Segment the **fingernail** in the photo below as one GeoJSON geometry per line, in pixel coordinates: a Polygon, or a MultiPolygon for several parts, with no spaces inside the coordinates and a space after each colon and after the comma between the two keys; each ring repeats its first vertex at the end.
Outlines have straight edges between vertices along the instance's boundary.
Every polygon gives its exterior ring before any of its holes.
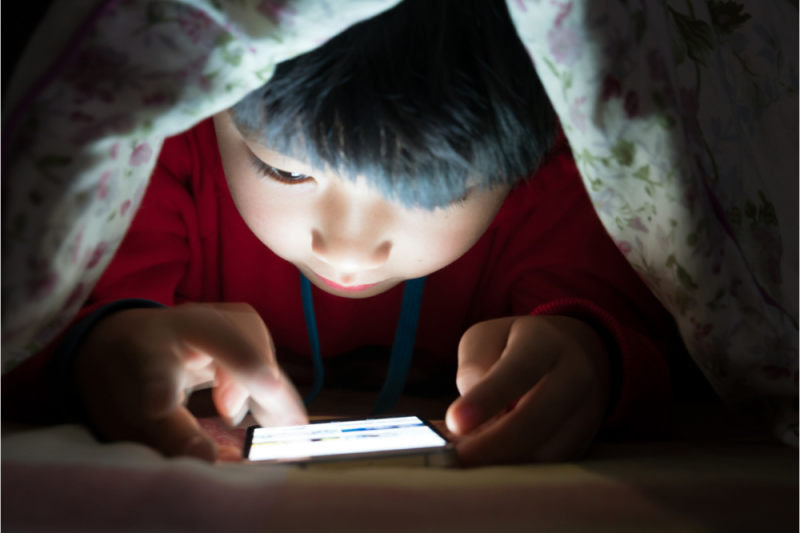
{"type": "Polygon", "coordinates": [[[230,423],[233,427],[238,426],[249,411],[249,402],[245,401],[242,404],[238,412],[230,419],[230,423]]]}
{"type": "Polygon", "coordinates": [[[475,428],[480,423],[480,413],[476,406],[468,403],[462,403],[456,407],[455,417],[457,428],[459,434],[464,434],[475,428]]]}
{"type": "Polygon", "coordinates": [[[220,393],[222,399],[224,411],[221,414],[227,423],[232,426],[237,426],[248,412],[249,395],[230,382],[220,393]]]}
{"type": "Polygon", "coordinates": [[[195,457],[210,462],[215,462],[217,454],[216,447],[214,442],[197,434],[189,440],[184,447],[181,455],[195,457]]]}

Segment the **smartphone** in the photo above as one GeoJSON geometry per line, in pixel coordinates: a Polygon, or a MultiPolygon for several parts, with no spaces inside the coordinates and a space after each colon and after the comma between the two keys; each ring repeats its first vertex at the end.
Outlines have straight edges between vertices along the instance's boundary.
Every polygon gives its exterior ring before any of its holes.
{"type": "Polygon", "coordinates": [[[303,467],[403,466],[444,467],[456,466],[457,461],[453,444],[428,421],[417,416],[383,416],[359,419],[320,420],[306,425],[264,428],[260,426],[248,427],[242,456],[249,462],[265,464],[293,464],[303,467]]]}

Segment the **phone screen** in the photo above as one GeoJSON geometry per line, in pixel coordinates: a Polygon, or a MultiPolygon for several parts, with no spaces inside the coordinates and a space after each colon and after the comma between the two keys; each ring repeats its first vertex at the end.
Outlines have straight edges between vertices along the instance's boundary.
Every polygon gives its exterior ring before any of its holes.
{"type": "Polygon", "coordinates": [[[270,428],[254,427],[249,438],[250,444],[248,458],[253,461],[268,460],[288,460],[314,457],[364,453],[424,449],[428,449],[446,445],[447,441],[417,416],[378,418],[356,420],[322,422],[299,426],[275,427],[270,428]]]}

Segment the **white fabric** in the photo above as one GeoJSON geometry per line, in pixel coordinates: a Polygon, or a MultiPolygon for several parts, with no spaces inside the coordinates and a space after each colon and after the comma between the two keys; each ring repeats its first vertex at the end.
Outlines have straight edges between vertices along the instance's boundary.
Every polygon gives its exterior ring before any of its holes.
{"type": "Polygon", "coordinates": [[[602,222],[635,269],[675,318],[690,354],[723,399],[760,411],[774,420],[776,433],[785,441],[797,445],[798,344],[797,151],[798,82],[797,9],[788,2],[736,1],[597,2],[592,0],[539,2],[521,0],[509,3],[511,13],[564,126],[586,186],[602,222]]]}

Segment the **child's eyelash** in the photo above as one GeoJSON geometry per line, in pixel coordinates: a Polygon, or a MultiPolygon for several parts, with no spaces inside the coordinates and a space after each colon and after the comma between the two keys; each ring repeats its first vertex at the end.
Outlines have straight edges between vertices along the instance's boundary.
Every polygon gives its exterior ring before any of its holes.
{"type": "Polygon", "coordinates": [[[303,174],[291,173],[286,171],[280,170],[265,163],[255,156],[252,159],[253,166],[260,175],[277,181],[283,183],[293,185],[306,182],[313,178],[310,176],[303,174]]]}

